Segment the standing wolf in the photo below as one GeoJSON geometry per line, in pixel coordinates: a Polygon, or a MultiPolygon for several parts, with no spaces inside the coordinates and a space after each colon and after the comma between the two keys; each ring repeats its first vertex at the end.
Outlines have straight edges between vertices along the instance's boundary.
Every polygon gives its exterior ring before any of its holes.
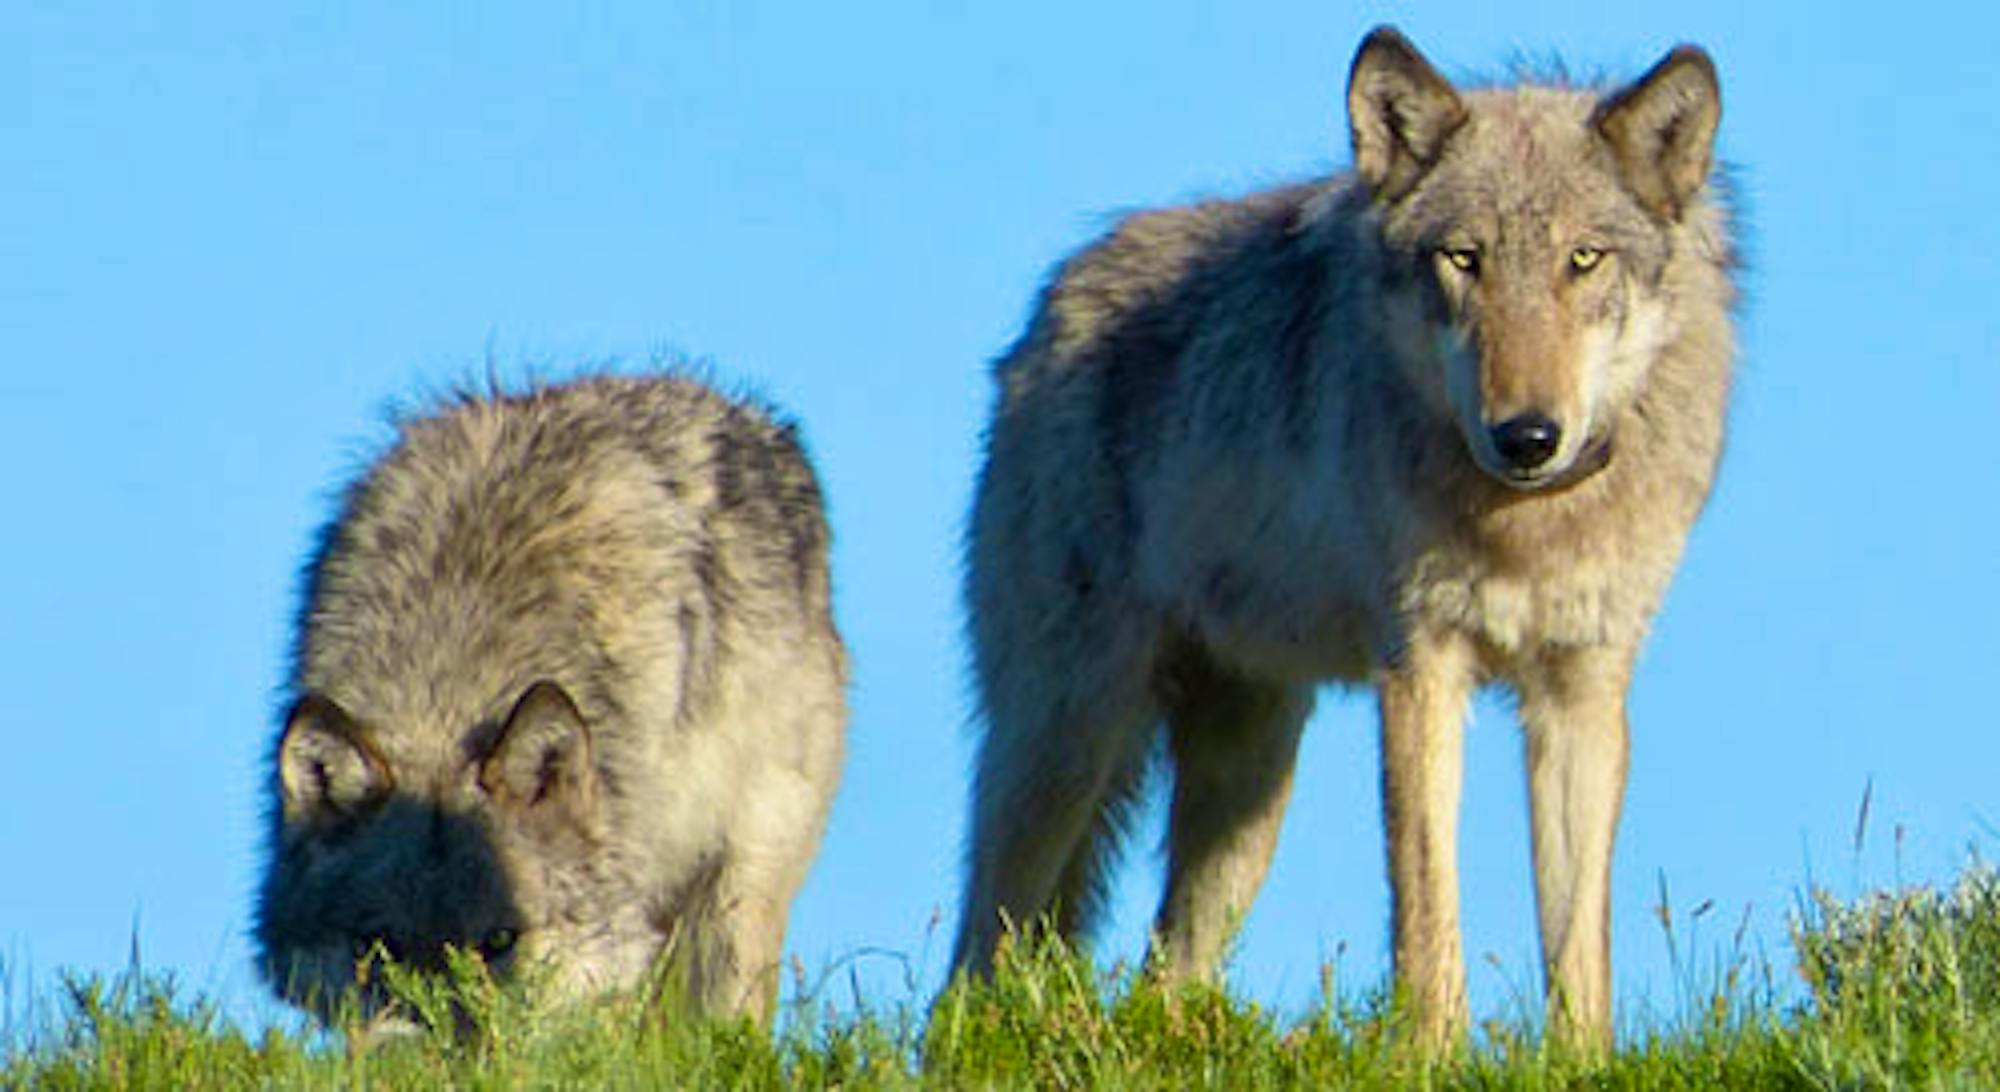
{"type": "MultiPolygon", "coordinates": [[[[789,905],[820,839],[843,753],[845,660],[829,608],[828,533],[816,480],[790,427],[683,376],[592,378],[517,395],[461,396],[432,415],[402,420],[395,446],[349,488],[307,568],[289,691],[294,699],[274,751],[268,861],[255,926],[266,974],[284,997],[326,1014],[357,977],[357,961],[380,953],[423,968],[439,967],[447,944],[479,953],[498,971],[544,962],[571,992],[632,986],[670,945],[682,957],[697,1010],[769,1014],[789,905]]],[[[364,1013],[381,1008],[379,987],[362,991],[364,1013]]]]}
{"type": "Polygon", "coordinates": [[[1498,680],[1515,690],[1525,729],[1540,930],[1552,1019],[1591,1039],[1610,1028],[1609,869],[1628,756],[1625,697],[1636,653],[1708,492],[1719,453],[1731,362],[1732,240],[1709,174],[1720,93],[1707,55],[1681,46],[1635,83],[1609,94],[1542,85],[1456,91],[1392,28],[1376,29],[1357,50],[1348,87],[1354,171],[1245,198],[1135,214],[1056,271],[1025,334],[997,366],[998,404],[969,524],[967,592],[982,722],[958,965],[983,973],[1005,928],[1047,915],[1065,935],[1087,929],[1100,901],[1103,869],[1162,726],[1173,775],[1166,889],[1156,917],[1156,961],[1170,975],[1212,975],[1269,862],[1289,790],[1300,731],[1321,679],[1371,680],[1379,691],[1395,967],[1427,1038],[1445,1038],[1466,1021],[1455,862],[1463,711],[1475,686],[1498,680]]]}

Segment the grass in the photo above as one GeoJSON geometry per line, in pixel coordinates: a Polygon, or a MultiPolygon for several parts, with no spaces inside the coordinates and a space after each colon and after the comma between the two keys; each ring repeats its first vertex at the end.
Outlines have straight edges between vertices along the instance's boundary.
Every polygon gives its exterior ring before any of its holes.
{"type": "Polygon", "coordinates": [[[1978,1088],[2000,1086],[2000,874],[1975,860],[1949,889],[1912,888],[1843,902],[1817,892],[1805,896],[1792,924],[1795,965],[1777,971],[1739,952],[1706,971],[1686,970],[1679,1011],[1627,1029],[1609,1057],[1582,1056],[1543,1041],[1529,1019],[1491,1020],[1450,1055],[1427,1056],[1409,1046],[1398,1006],[1384,993],[1344,997],[1328,979],[1312,1012],[1288,1018],[1218,988],[1163,986],[1124,970],[1104,971],[1052,941],[1009,948],[993,983],[952,989],[925,1013],[923,997],[835,1013],[804,988],[774,1033],[746,1023],[686,1021],[632,996],[550,1011],[470,973],[448,983],[400,977],[396,992],[411,1008],[443,1014],[458,1005],[478,1016],[476,1033],[410,1036],[351,1053],[334,1037],[240,1030],[207,998],[186,995],[172,979],[136,970],[110,978],[71,978],[31,1021],[10,1010],[0,1048],[0,1088],[730,1088],[1424,1088],[1447,1089],[1978,1088]]]}

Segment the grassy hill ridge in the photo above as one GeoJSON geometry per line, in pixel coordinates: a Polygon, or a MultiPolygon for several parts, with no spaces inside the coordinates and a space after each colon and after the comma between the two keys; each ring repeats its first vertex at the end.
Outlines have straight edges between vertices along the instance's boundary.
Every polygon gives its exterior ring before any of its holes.
{"type": "Polygon", "coordinates": [[[1950,887],[1876,892],[1845,902],[1817,893],[1805,897],[1793,925],[1794,966],[1774,970],[1739,959],[1685,989],[1684,1010],[1650,1026],[1627,1027],[1611,1057],[1585,1058],[1545,1044],[1530,1021],[1489,1020],[1455,1054],[1429,1058],[1408,1047],[1396,1004],[1382,992],[1351,999],[1328,987],[1312,1012],[1287,1019],[1222,989],[1161,986],[1129,971],[1105,972],[1053,942],[1010,949],[993,983],[950,991],[926,1014],[914,998],[843,1013],[796,1001],[774,1034],[746,1024],[678,1021],[639,998],[619,998],[552,1013],[470,974],[454,985],[405,979],[398,988],[408,1004],[442,1013],[457,1003],[476,1013],[481,1031],[468,1037],[421,1036],[350,1053],[334,1042],[271,1030],[253,1036],[232,1025],[207,998],[183,996],[172,981],[139,969],[114,978],[71,978],[45,1006],[50,1014],[0,1047],[0,1086],[8,1089],[380,1087],[468,1088],[1386,1088],[1863,1088],[2000,1086],[2000,873],[1975,860],[1950,887]],[[1797,973],[1804,989],[1781,992],[1774,978],[1797,973]]]}

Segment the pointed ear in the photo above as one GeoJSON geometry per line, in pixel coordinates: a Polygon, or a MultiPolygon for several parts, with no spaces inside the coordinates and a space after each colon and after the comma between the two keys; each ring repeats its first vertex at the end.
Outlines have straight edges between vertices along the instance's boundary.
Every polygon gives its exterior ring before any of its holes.
{"type": "Polygon", "coordinates": [[[496,801],[513,808],[548,809],[550,814],[586,815],[594,805],[596,782],[588,728],[571,698],[559,684],[546,680],[535,683],[521,697],[510,714],[491,753],[482,761],[478,782],[496,801]]]}
{"type": "Polygon", "coordinates": [[[1674,49],[1643,77],[1604,100],[1595,111],[1591,123],[1612,149],[1623,182],[1649,211],[1662,219],[1678,220],[1687,202],[1704,186],[1710,172],[1713,142],[1721,111],[1719,84],[1711,58],[1697,46],[1683,45],[1674,49]]]}
{"type": "Polygon", "coordinates": [[[315,823],[362,815],[380,804],[394,784],[386,763],[368,742],[342,707],[323,695],[308,692],[293,706],[278,747],[278,764],[283,813],[288,821],[315,823]]]}
{"type": "Polygon", "coordinates": [[[1363,40],[1351,65],[1347,96],[1355,170],[1379,200],[1392,201],[1408,192],[1440,156],[1447,140],[1465,120],[1468,114],[1456,91],[1394,27],[1380,25],[1363,40]]]}

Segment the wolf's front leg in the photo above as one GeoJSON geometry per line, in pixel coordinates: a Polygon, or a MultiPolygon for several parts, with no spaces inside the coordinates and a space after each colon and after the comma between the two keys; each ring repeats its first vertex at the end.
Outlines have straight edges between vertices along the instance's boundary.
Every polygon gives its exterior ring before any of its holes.
{"type": "Polygon", "coordinates": [[[715,936],[708,947],[707,981],[703,982],[703,1009],[711,1013],[749,1016],[768,1027],[774,1015],[782,976],[782,946],[785,929],[785,905],[758,893],[725,893],[715,936]]]}
{"type": "Polygon", "coordinates": [[[1535,877],[1551,1030],[1579,1042],[1607,1046],[1611,1030],[1610,877],[1613,846],[1626,778],[1629,749],[1625,697],[1631,674],[1632,652],[1626,649],[1587,649],[1548,654],[1518,682],[1525,731],[1535,877]]]}
{"type": "Polygon", "coordinates": [[[1461,1033],[1466,1021],[1465,972],[1459,920],[1457,868],[1457,831],[1463,767],[1463,721],[1476,674],[1472,650],[1463,639],[1447,634],[1416,634],[1380,678],[1383,796],[1393,908],[1393,943],[1396,980],[1414,1006],[1419,1037],[1427,1043],[1439,1044],[1461,1033]]]}

